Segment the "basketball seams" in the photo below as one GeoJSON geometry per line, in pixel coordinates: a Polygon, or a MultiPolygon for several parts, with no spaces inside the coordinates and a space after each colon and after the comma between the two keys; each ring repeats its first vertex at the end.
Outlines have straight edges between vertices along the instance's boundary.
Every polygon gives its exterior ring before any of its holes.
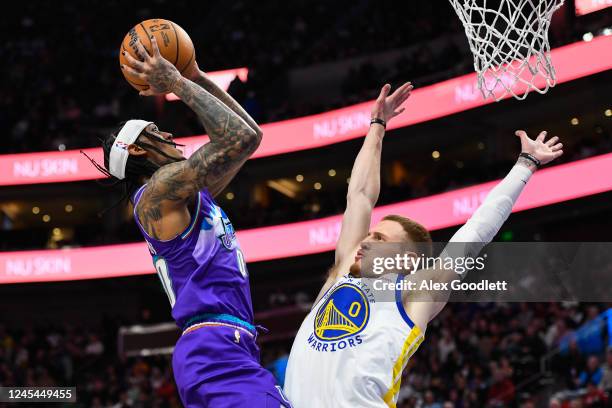
{"type": "MultiPolygon", "coordinates": [[[[170,40],[168,47],[164,47],[162,54],[170,63],[172,45],[171,41],[176,41],[174,62],[173,64],[181,74],[191,67],[196,59],[195,50],[191,41],[187,33],[178,25],[169,20],[163,19],[152,19],[143,21],[137,24],[128,32],[120,46],[120,64],[125,65],[127,62],[125,52],[129,53],[133,57],[138,58],[137,51],[133,47],[128,46],[128,42],[133,40],[142,42],[142,35],[149,37],[149,48],[147,48],[143,41],[143,46],[148,53],[152,48],[151,36],[156,34],[151,29],[152,23],[162,22],[171,26],[175,36],[173,39],[169,31],[166,27],[161,34],[164,40],[170,40]],[[182,56],[187,58],[185,63],[181,57],[182,56]],[[181,54],[181,48],[185,49],[181,54]],[[168,54],[167,58],[164,54],[168,54]]],[[[133,76],[122,69],[122,73],[130,85],[139,90],[148,89],[150,85],[138,82],[140,79],[133,76]]]]}
{"type": "Polygon", "coordinates": [[[182,74],[185,69],[190,65],[193,60],[195,56],[195,48],[192,53],[192,55],[185,65],[185,66],[178,70],[182,74]]]}
{"type": "Polygon", "coordinates": [[[146,51],[152,52],[153,48],[152,47],[152,42],[149,34],[147,30],[143,24],[143,23],[138,24],[141,26],[144,31],[145,34],[149,41],[150,48],[149,46],[150,51],[148,50],[146,51]]]}
{"type": "Polygon", "coordinates": [[[165,20],[169,22],[173,29],[175,36],[176,48],[176,52],[175,61],[173,65],[177,66],[175,65],[178,63],[179,57],[179,38],[174,23],[168,20],[165,20]]]}

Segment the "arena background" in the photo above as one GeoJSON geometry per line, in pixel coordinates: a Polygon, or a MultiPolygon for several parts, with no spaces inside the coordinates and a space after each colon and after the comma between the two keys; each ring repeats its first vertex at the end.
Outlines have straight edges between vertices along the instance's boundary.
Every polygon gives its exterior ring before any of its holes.
{"type": "MultiPolygon", "coordinates": [[[[544,129],[563,138],[566,155],[546,173],[554,182],[548,196],[524,202],[495,238],[500,241],[608,241],[612,224],[612,101],[612,3],[606,0],[570,1],[555,15],[549,35],[554,56],[567,63],[556,66],[561,82],[546,95],[532,94],[524,101],[484,102],[475,88],[472,59],[462,27],[448,2],[379,0],[335,1],[192,2],[155,0],[150,2],[25,2],[2,12],[0,124],[5,140],[0,145],[0,363],[0,385],[77,385],[79,407],[180,407],[172,377],[169,353],[177,333],[171,322],[169,304],[126,205],[113,206],[122,193],[97,184],[95,171],[78,150],[98,146],[98,140],[128,117],[148,118],[182,138],[203,133],[194,115],[178,101],[140,97],[123,79],[118,64],[118,47],[127,30],[141,20],[160,16],[179,23],[193,38],[200,67],[215,76],[259,123],[265,124],[262,148],[218,199],[238,231],[247,257],[257,322],[271,329],[261,340],[263,363],[282,381],[287,356],[294,334],[314,299],[333,260],[333,249],[352,163],[367,128],[369,103],[384,83],[414,82],[417,90],[407,105],[410,118],[386,133],[383,151],[381,205],[397,204],[412,217],[427,216],[435,242],[447,239],[478,205],[490,182],[503,176],[519,152],[514,130],[521,127],[532,134],[544,129]],[[563,57],[564,45],[579,54],[563,57]]],[[[611,304],[543,303],[506,304],[450,304],[427,330],[427,339],[409,363],[401,386],[399,407],[458,407],[607,406],[612,385],[611,304]]],[[[193,148],[204,139],[187,139],[193,148]]]]}

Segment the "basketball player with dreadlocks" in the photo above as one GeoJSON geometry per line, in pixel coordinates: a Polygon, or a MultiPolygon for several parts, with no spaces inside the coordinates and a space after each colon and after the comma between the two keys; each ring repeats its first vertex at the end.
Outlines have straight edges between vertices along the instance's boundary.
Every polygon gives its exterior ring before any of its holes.
{"type": "MultiPolygon", "coordinates": [[[[431,237],[426,228],[415,221],[400,215],[388,215],[371,228],[371,215],[380,193],[380,166],[382,145],[386,124],[405,109],[400,107],[410,96],[413,85],[406,83],[389,96],[390,86],[385,84],[373,106],[370,128],[353,166],[347,196],[347,203],[335,252],[335,262],[319,295],[296,335],[290,354],[285,382],[285,390],[295,408],[378,407],[396,407],[403,369],[423,340],[427,325],[442,310],[448,299],[448,291],[391,290],[392,301],[377,299],[364,277],[368,271],[362,271],[362,257],[373,253],[374,243],[403,243],[410,249],[406,255],[417,257],[422,253],[429,257],[432,251],[431,237]]],[[[491,241],[509,215],[522,190],[539,165],[547,163],[563,155],[557,136],[545,141],[546,131],[533,140],[523,131],[517,131],[522,150],[517,162],[507,175],[488,195],[482,204],[467,222],[451,239],[452,246],[446,246],[447,256],[456,257],[476,256],[483,247],[491,241]]],[[[450,269],[425,269],[412,274],[391,274],[381,277],[395,284],[404,279],[419,289],[421,280],[449,285],[460,273],[450,269]]]]}
{"type": "Polygon", "coordinates": [[[261,129],[233,98],[215,85],[198,69],[185,79],[175,67],[161,56],[155,38],[151,37],[151,54],[138,42],[139,60],[126,55],[128,63],[123,69],[149,84],[150,88],[140,95],[158,95],[172,92],[194,111],[207,131],[210,141],[186,159],[177,148],[170,133],[162,131],[152,122],[141,120],[128,120],[116,135],[112,135],[103,144],[107,174],[139,188],[132,194],[135,220],[147,243],[155,267],[171,304],[173,317],[183,332],[174,349],[173,369],[182,402],[187,407],[290,407],[271,374],[260,365],[247,268],[230,220],[212,198],[223,190],[258,146],[262,137],[261,129]]]}

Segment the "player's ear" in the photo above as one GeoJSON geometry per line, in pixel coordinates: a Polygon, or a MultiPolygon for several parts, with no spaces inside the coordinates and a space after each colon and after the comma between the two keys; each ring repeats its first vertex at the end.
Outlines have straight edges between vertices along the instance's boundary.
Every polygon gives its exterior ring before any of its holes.
{"type": "Polygon", "coordinates": [[[133,156],[143,156],[147,154],[147,151],[139,146],[135,144],[130,144],[128,147],[128,153],[133,156]]]}

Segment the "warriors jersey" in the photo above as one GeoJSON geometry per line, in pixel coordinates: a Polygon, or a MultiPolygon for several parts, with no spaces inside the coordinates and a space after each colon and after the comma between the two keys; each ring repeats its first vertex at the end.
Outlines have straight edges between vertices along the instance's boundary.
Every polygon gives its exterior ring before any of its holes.
{"type": "Polygon", "coordinates": [[[403,369],[424,338],[424,334],[408,317],[402,304],[401,291],[396,292],[393,301],[382,301],[375,299],[372,289],[359,278],[345,276],[329,289],[304,320],[294,341],[289,359],[285,384],[285,392],[295,408],[395,407],[403,369]]]}

